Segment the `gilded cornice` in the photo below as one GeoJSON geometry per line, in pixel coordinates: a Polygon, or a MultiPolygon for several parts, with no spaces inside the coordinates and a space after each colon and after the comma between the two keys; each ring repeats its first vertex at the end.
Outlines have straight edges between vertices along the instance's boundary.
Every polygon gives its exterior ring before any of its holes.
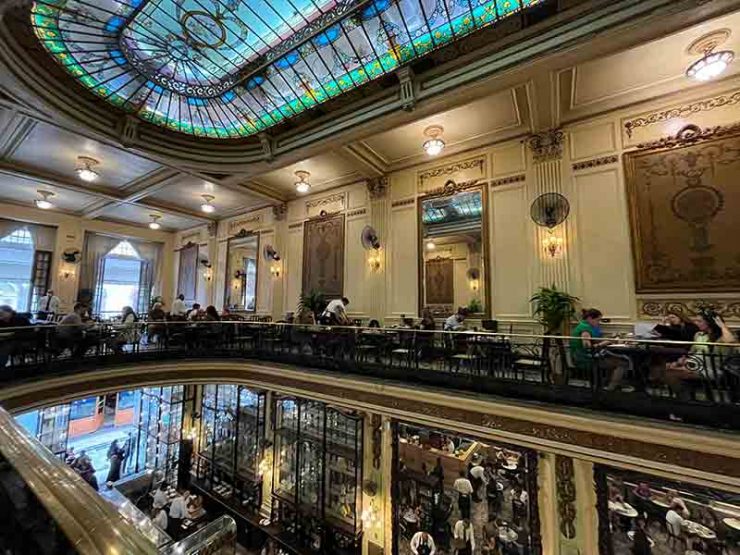
{"type": "Polygon", "coordinates": [[[480,156],[474,158],[450,164],[429,169],[418,173],[418,179],[421,186],[423,187],[424,183],[430,179],[437,177],[451,175],[458,172],[473,168],[477,168],[483,175],[485,166],[485,156],[480,156]]]}
{"type": "Polygon", "coordinates": [[[605,156],[579,162],[572,164],[572,171],[579,171],[593,168],[617,163],[619,160],[619,156],[615,154],[616,155],[605,156]]]}

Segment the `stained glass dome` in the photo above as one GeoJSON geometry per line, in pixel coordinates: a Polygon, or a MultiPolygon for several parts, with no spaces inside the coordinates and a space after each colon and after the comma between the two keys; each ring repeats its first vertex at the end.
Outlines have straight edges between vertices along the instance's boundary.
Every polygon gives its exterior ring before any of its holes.
{"type": "Polygon", "coordinates": [[[386,73],[445,44],[542,0],[39,0],[34,1],[31,14],[35,34],[48,52],[77,80],[106,101],[149,122],[177,131],[197,136],[220,138],[238,138],[255,134],[386,73]]]}

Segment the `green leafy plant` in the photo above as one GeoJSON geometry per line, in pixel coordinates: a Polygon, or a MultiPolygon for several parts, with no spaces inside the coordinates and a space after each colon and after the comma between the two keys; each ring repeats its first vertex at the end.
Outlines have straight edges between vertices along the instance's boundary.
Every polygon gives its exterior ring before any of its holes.
{"type": "Polygon", "coordinates": [[[533,304],[534,314],[545,329],[545,335],[561,334],[565,335],[567,326],[569,325],[575,314],[577,305],[580,299],[565,292],[557,289],[554,284],[550,287],[541,287],[531,298],[529,302],[533,304]]]}
{"type": "Polygon", "coordinates": [[[323,293],[313,290],[308,293],[304,293],[300,295],[298,303],[298,310],[299,314],[308,311],[312,312],[317,319],[320,317],[328,304],[323,293]]]}
{"type": "Polygon", "coordinates": [[[471,299],[467,307],[468,311],[471,313],[482,313],[483,311],[483,306],[480,300],[481,299],[474,298],[472,299],[471,299]]]}

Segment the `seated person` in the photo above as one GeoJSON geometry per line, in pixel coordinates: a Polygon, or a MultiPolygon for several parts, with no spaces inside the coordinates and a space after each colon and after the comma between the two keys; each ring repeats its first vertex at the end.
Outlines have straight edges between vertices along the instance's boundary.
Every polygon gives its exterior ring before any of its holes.
{"type": "Polygon", "coordinates": [[[2,328],[13,328],[26,327],[31,325],[28,319],[19,315],[9,305],[2,305],[0,308],[0,369],[6,366],[12,352],[17,336],[16,331],[8,331],[7,334],[2,331],[2,328]]]}
{"type": "Polygon", "coordinates": [[[600,325],[603,314],[597,309],[591,308],[582,311],[582,318],[573,331],[570,343],[570,351],[574,362],[577,367],[587,373],[595,368],[611,372],[609,383],[605,388],[610,391],[617,389],[620,385],[626,368],[629,364],[629,360],[612,354],[605,354],[594,352],[596,348],[603,347],[611,342],[602,339],[603,335],[600,325]]]}
{"type": "Polygon", "coordinates": [[[163,303],[155,302],[149,312],[148,317],[148,324],[147,328],[150,341],[155,342],[159,342],[161,338],[165,335],[166,327],[164,323],[166,319],[166,315],[163,303]]]}
{"type": "Polygon", "coordinates": [[[712,355],[718,351],[706,343],[736,343],[737,339],[720,316],[712,312],[704,312],[693,319],[699,331],[694,335],[693,342],[688,355],[666,365],[664,381],[677,396],[685,396],[686,393],[682,382],[697,380],[708,377],[712,380],[721,369],[719,364],[715,364],[712,355]]]}
{"type": "Polygon", "coordinates": [[[460,307],[457,312],[446,319],[443,327],[444,331],[459,331],[465,329],[463,324],[468,314],[468,310],[464,307],[460,307]]]}
{"type": "Polygon", "coordinates": [[[205,311],[205,315],[203,319],[204,321],[213,322],[217,322],[221,320],[221,318],[217,311],[213,305],[209,305],[205,311]]]}
{"type": "Polygon", "coordinates": [[[336,325],[347,326],[352,324],[346,313],[346,306],[348,306],[350,301],[347,297],[343,297],[340,299],[334,299],[330,301],[321,316],[321,323],[324,325],[336,325]]]}
{"type": "Polygon", "coordinates": [[[682,341],[689,342],[693,341],[695,335],[699,330],[698,326],[683,314],[676,311],[672,311],[667,313],[661,324],[655,326],[654,331],[659,338],[674,341],[682,341]]]}
{"type": "Polygon", "coordinates": [[[137,326],[138,318],[133,309],[129,305],[122,308],[121,319],[121,326],[117,329],[118,333],[112,338],[109,344],[115,353],[122,353],[124,345],[133,345],[138,343],[138,328],[137,326]]]}
{"type": "Polygon", "coordinates": [[[73,357],[78,357],[84,356],[90,345],[84,336],[84,330],[87,326],[83,321],[83,315],[87,313],[87,307],[81,303],[76,303],[73,308],[73,312],[69,313],[62,319],[56,329],[56,336],[61,348],[70,348],[73,357]]]}
{"type": "Polygon", "coordinates": [[[190,311],[188,311],[187,316],[186,315],[187,319],[188,320],[192,321],[200,319],[201,307],[202,306],[198,303],[194,303],[190,311]]]}
{"type": "Polygon", "coordinates": [[[432,314],[431,310],[428,308],[424,308],[421,315],[421,320],[419,324],[419,329],[427,331],[432,331],[436,329],[436,323],[432,314]]]}

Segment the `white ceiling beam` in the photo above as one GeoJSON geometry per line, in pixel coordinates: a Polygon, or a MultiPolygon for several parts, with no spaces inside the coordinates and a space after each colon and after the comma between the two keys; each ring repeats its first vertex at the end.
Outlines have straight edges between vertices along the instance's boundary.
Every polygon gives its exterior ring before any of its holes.
{"type": "Polygon", "coordinates": [[[371,178],[376,177],[381,177],[389,172],[389,167],[386,161],[361,141],[356,143],[347,145],[335,151],[339,155],[353,165],[356,170],[365,177],[371,178]]]}
{"type": "Polygon", "coordinates": [[[36,169],[5,161],[0,161],[0,175],[6,175],[31,181],[37,184],[44,184],[64,190],[93,196],[99,199],[110,201],[112,205],[122,203],[136,205],[149,210],[157,211],[175,216],[187,218],[205,223],[209,223],[216,220],[204,216],[200,213],[183,208],[151,203],[125,201],[125,197],[114,189],[95,186],[81,185],[70,179],[36,169]]]}

